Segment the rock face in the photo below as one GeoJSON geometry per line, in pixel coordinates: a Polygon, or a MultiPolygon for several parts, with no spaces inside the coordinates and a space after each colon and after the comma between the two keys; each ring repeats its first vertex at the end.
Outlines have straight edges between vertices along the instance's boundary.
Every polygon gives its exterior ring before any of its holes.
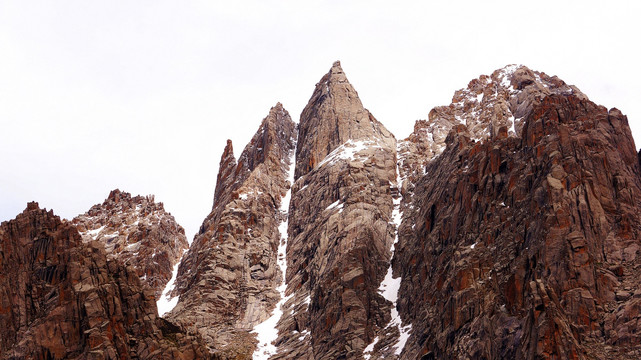
{"type": "Polygon", "coordinates": [[[273,359],[336,359],[360,357],[364,349],[373,338],[374,330],[384,327],[389,321],[389,303],[376,291],[388,267],[390,255],[389,249],[393,239],[393,228],[390,224],[393,206],[392,189],[396,184],[396,138],[366,110],[337,62],[316,86],[313,95],[301,115],[296,164],[296,179],[292,192],[289,220],[287,258],[287,294],[291,296],[285,305],[279,326],[278,353],[273,359]]]}
{"type": "Polygon", "coordinates": [[[183,253],[189,246],[183,229],[175,220],[173,216],[165,211],[162,203],[156,203],[153,196],[138,196],[132,197],[129,193],[116,190],[111,191],[107,199],[101,204],[93,206],[89,211],[73,219],[74,223],[80,231],[85,242],[96,240],[104,244],[107,253],[127,265],[132,265],[143,284],[153,290],[156,299],[160,298],[161,293],[172,276],[172,269],[179,261],[183,253]]]}
{"type": "MultiPolygon", "coordinates": [[[[515,132],[507,130],[510,124],[501,122],[505,117],[482,117],[475,113],[449,131],[444,152],[414,168],[416,184],[403,187],[414,191],[404,193],[405,208],[399,242],[393,263],[395,269],[402,277],[399,300],[401,317],[412,324],[413,331],[400,358],[406,359],[471,358],[544,358],[601,359],[638,358],[641,353],[638,306],[641,296],[637,291],[641,260],[638,256],[640,227],[641,172],[627,120],[617,109],[607,110],[591,102],[575,88],[567,87],[558,79],[545,77],[520,66],[503,80],[516,88],[507,99],[507,109],[515,118],[515,132]]],[[[436,123],[441,115],[459,107],[461,95],[466,91],[458,91],[450,107],[433,109],[427,127],[436,123]]],[[[484,76],[468,86],[486,95],[492,82],[484,76]]],[[[497,114],[504,103],[500,100],[491,109],[485,108],[480,114],[497,114]]]]}
{"type": "Polygon", "coordinates": [[[97,242],[84,243],[75,226],[61,220],[50,211],[38,209],[38,203],[29,203],[27,209],[15,219],[1,224],[0,232],[0,358],[5,359],[183,359],[208,358],[206,351],[196,337],[187,335],[174,325],[158,317],[153,293],[143,288],[137,275],[130,267],[125,267],[117,260],[108,258],[103,246],[97,242]]]}
{"type": "Polygon", "coordinates": [[[179,268],[174,295],[180,296],[177,306],[167,317],[187,328],[198,329],[210,348],[218,357],[234,359],[249,358],[254,350],[255,335],[249,334],[255,326],[268,318],[280,298],[277,288],[281,283],[282,275],[277,264],[277,250],[282,237],[278,228],[286,215],[280,212],[281,201],[291,185],[288,180],[288,173],[297,138],[297,127],[280,103],[273,107],[236,163],[234,158],[232,144],[228,142],[221,159],[212,212],[207,216],[179,268]]]}

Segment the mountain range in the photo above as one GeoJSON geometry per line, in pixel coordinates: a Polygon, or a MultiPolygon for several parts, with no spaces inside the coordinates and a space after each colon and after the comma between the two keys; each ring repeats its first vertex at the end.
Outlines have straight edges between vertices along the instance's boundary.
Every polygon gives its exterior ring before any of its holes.
{"type": "Polygon", "coordinates": [[[641,355],[641,153],[637,152],[625,114],[596,104],[572,84],[521,65],[510,65],[470,81],[467,87],[455,92],[451,104],[431,109],[426,120],[417,120],[410,136],[399,140],[365,108],[338,61],[314,87],[311,97],[296,123],[280,102],[271,108],[238,158],[230,140],[223,149],[210,212],[190,244],[183,229],[155,198],[113,190],[103,203],[68,221],[32,202],[15,218],[0,225],[0,359],[607,359],[639,359],[641,355]]]}

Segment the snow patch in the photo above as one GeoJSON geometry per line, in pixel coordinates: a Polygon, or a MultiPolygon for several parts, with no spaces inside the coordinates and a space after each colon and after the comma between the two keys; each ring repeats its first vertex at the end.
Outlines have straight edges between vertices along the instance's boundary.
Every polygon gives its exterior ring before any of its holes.
{"type": "MultiPolygon", "coordinates": [[[[182,258],[178,261],[177,261],[173,268],[172,272],[172,276],[169,282],[168,282],[159,299],[157,302],[158,314],[161,317],[170,311],[176,306],[180,296],[171,297],[170,293],[172,292],[175,286],[175,281],[177,276],[178,270],[179,265],[182,259],[182,258]]],[[[188,250],[183,250],[183,255],[188,250]]]]}
{"type": "Polygon", "coordinates": [[[377,336],[372,343],[367,346],[364,350],[364,358],[367,360],[369,360],[371,356],[371,352],[373,352],[375,346],[379,340],[379,337],[377,336]]]}
{"type": "Polygon", "coordinates": [[[306,329],[301,332],[301,336],[299,337],[299,341],[301,341],[305,339],[310,333],[309,330],[306,329]]]}
{"type": "Polygon", "coordinates": [[[140,241],[127,245],[125,249],[128,251],[132,251],[137,252],[139,249],[141,245],[141,241],[140,241]]]}
{"type": "Polygon", "coordinates": [[[341,203],[340,200],[338,200],[328,206],[325,210],[327,211],[335,209],[339,209],[338,213],[339,212],[340,214],[343,210],[343,207],[344,203],[341,203]]]}
{"type": "Polygon", "coordinates": [[[263,192],[256,190],[258,191],[250,191],[246,193],[240,193],[239,195],[239,199],[244,201],[248,199],[251,194],[252,197],[256,197],[259,195],[263,194],[263,192]]]}
{"type": "Polygon", "coordinates": [[[94,240],[96,240],[96,239],[100,233],[105,227],[105,225],[93,230],[89,230],[83,233],[89,236],[94,240]]]}
{"type": "Polygon", "coordinates": [[[377,142],[369,140],[362,140],[356,141],[350,139],[335,149],[322,160],[317,166],[320,167],[326,164],[331,164],[343,159],[348,160],[355,160],[359,152],[366,149],[371,148],[382,148],[377,142]]]}
{"type": "Polygon", "coordinates": [[[511,64],[506,66],[502,69],[500,70],[501,82],[501,86],[511,92],[517,91],[513,88],[513,87],[511,83],[511,78],[516,70],[522,65],[511,64]]]}

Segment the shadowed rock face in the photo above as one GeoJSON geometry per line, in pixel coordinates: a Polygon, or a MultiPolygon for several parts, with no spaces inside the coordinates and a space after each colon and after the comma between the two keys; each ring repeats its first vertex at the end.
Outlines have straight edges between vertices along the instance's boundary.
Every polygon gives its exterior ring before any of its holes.
{"type": "Polygon", "coordinates": [[[158,299],[172,275],[172,269],[179,261],[183,253],[189,246],[183,229],[175,220],[173,216],[165,211],[162,203],[155,203],[153,195],[132,197],[129,193],[116,190],[111,191],[107,199],[101,204],[95,205],[87,212],[74,218],[73,222],[80,231],[84,241],[97,240],[104,244],[107,253],[125,264],[133,266],[143,284],[153,290],[155,298],[158,299]]]}
{"type": "Polygon", "coordinates": [[[158,318],[153,292],[143,289],[136,273],[106,255],[103,245],[97,242],[84,243],[75,226],[62,221],[50,211],[38,209],[38,203],[29,203],[27,209],[13,220],[1,223],[0,229],[0,358],[5,359],[105,359],[128,358],[155,359],[183,359],[206,358],[206,351],[195,337],[188,336],[171,323],[158,318]]]}
{"type": "Polygon", "coordinates": [[[232,359],[251,358],[255,341],[250,331],[258,324],[268,318],[279,298],[276,288],[281,283],[282,275],[277,265],[277,250],[281,237],[278,227],[286,215],[279,211],[281,201],[290,186],[287,176],[297,137],[296,126],[280,103],[273,107],[250,142],[236,162],[234,158],[232,144],[229,140],[222,155],[212,211],[205,220],[179,268],[175,291],[180,298],[176,307],[167,317],[187,328],[199,330],[210,348],[218,357],[232,359]]]}
{"type": "Polygon", "coordinates": [[[413,333],[401,357],[406,359],[471,358],[573,358],[637,358],[641,352],[639,327],[632,324],[639,320],[638,306],[641,294],[637,294],[641,261],[639,255],[641,180],[636,153],[626,118],[616,108],[610,111],[574,94],[551,94],[540,100],[524,118],[519,137],[496,136],[481,142],[471,141],[472,133],[463,125],[456,126],[446,138],[447,150],[426,165],[425,174],[417,183],[403,221],[394,267],[403,276],[399,306],[402,316],[413,324],[413,333]]]}

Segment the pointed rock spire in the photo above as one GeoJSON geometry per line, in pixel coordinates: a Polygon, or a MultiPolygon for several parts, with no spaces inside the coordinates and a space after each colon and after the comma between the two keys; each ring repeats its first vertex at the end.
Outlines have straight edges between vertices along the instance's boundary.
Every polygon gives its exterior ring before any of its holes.
{"type": "Polygon", "coordinates": [[[285,157],[289,145],[293,144],[293,137],[295,139],[296,125],[292,120],[289,114],[279,101],[276,105],[271,108],[268,114],[263,120],[259,128],[245,148],[239,158],[237,172],[243,176],[252,171],[260,164],[267,162],[274,164],[280,164],[281,160],[285,157]]]}
{"type": "Polygon", "coordinates": [[[349,82],[338,60],[336,61],[328,73],[321,78],[301,116],[299,127],[299,143],[296,151],[297,159],[295,178],[305,175],[317,165],[331,152],[346,141],[365,139],[372,140],[381,138],[390,139],[393,135],[379,123],[369,111],[364,108],[355,89],[349,82]]]}
{"type": "Polygon", "coordinates": [[[214,196],[213,209],[219,202],[222,194],[225,189],[229,189],[231,184],[234,182],[234,173],[237,164],[234,156],[232,140],[228,139],[222,155],[221,157],[214,196]]]}

